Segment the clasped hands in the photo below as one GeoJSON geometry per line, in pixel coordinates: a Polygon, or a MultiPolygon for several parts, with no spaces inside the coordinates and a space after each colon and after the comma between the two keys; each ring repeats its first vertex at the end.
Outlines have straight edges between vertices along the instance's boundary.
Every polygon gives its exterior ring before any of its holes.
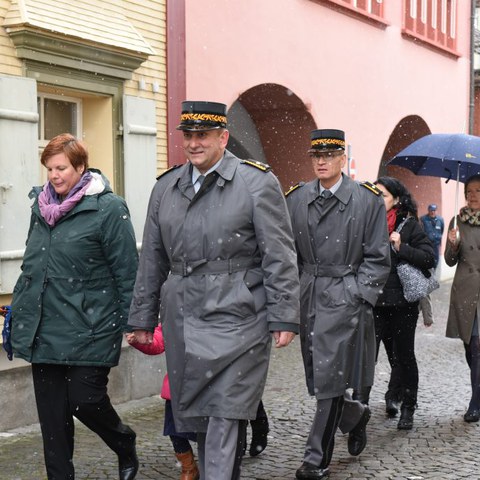
{"type": "MultiPolygon", "coordinates": [[[[151,344],[153,341],[153,333],[149,331],[143,330],[137,330],[125,334],[125,338],[130,345],[137,343],[147,345],[151,344]]],[[[281,332],[275,331],[277,332],[273,332],[273,336],[276,348],[280,348],[286,346],[291,343],[295,336],[295,333],[286,331],[281,332]]]]}

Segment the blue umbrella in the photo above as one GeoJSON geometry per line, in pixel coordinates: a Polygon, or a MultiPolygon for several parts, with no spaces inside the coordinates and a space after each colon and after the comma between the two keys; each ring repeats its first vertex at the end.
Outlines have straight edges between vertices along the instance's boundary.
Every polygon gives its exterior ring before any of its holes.
{"type": "Polygon", "coordinates": [[[429,134],[415,141],[392,158],[386,165],[394,165],[403,167],[418,175],[447,178],[447,182],[453,178],[457,180],[455,202],[455,213],[458,209],[458,182],[465,182],[471,175],[480,174],[480,137],[464,134],[429,134]]]}
{"type": "Polygon", "coordinates": [[[415,141],[397,154],[389,161],[387,165],[397,165],[408,169],[417,175],[421,175],[446,178],[449,180],[453,178],[464,183],[471,175],[480,173],[480,137],[464,134],[429,134],[415,141]]]}

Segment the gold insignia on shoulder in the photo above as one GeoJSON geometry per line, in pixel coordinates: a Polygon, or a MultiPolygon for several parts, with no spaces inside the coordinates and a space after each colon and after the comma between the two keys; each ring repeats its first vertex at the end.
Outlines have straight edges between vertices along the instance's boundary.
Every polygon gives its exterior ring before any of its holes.
{"type": "Polygon", "coordinates": [[[285,191],[285,196],[287,196],[298,188],[304,185],[304,182],[299,182],[299,183],[291,187],[290,188],[286,193],[285,191]]]}
{"type": "Polygon", "coordinates": [[[157,180],[165,175],[170,172],[184,165],[182,164],[178,164],[168,168],[164,171],[158,176],[156,177],[156,181],[157,180]]]}
{"type": "Polygon", "coordinates": [[[367,181],[359,183],[363,186],[372,192],[377,196],[382,195],[382,191],[374,184],[370,182],[367,181]]]}
{"type": "Polygon", "coordinates": [[[250,160],[246,159],[248,160],[243,160],[240,162],[257,168],[265,172],[270,171],[271,169],[271,167],[267,164],[254,160],[250,160]]]}

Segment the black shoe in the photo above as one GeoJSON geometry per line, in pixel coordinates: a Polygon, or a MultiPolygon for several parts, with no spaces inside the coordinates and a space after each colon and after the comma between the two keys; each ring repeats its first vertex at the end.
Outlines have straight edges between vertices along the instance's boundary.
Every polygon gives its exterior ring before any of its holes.
{"type": "Polygon", "coordinates": [[[464,415],[464,421],[470,423],[474,422],[478,422],[480,418],[480,410],[478,409],[468,409],[466,413],[464,415]]]}
{"type": "Polygon", "coordinates": [[[348,450],[350,454],[354,456],[358,456],[364,449],[366,445],[367,441],[366,426],[370,418],[371,414],[369,407],[365,405],[364,411],[359,421],[355,427],[349,432],[348,445],[348,450]]]}
{"type": "Polygon", "coordinates": [[[261,453],[266,447],[268,442],[268,437],[269,427],[268,420],[266,417],[251,421],[252,433],[252,437],[250,446],[249,451],[250,456],[254,457],[261,453]]]}
{"type": "Polygon", "coordinates": [[[397,427],[400,430],[411,430],[413,426],[413,418],[415,409],[414,407],[410,407],[402,406],[401,409],[401,414],[397,427]]]}
{"type": "Polygon", "coordinates": [[[296,471],[296,478],[299,480],[315,480],[322,479],[328,477],[329,473],[329,468],[323,469],[307,462],[303,462],[302,466],[296,471]]]}
{"type": "Polygon", "coordinates": [[[135,478],[139,468],[139,463],[136,452],[135,447],[130,455],[126,456],[119,456],[119,480],[132,480],[135,478]]]}
{"type": "Polygon", "coordinates": [[[396,416],[397,415],[399,410],[399,406],[398,403],[391,399],[386,399],[386,410],[387,416],[392,418],[396,416]]]}

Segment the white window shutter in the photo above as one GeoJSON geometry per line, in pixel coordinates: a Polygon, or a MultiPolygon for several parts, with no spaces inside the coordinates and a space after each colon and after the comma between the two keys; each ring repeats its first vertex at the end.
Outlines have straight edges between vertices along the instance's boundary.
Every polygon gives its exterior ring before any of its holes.
{"type": "Polygon", "coordinates": [[[30,219],[32,202],[28,195],[32,187],[41,184],[41,167],[38,154],[38,130],[37,89],[35,80],[22,77],[4,76],[0,75],[0,294],[11,294],[20,271],[30,219]]]}
{"type": "Polygon", "coordinates": [[[156,127],[155,104],[154,100],[125,95],[123,99],[124,133],[124,162],[125,196],[131,215],[132,221],[135,231],[137,242],[141,242],[150,194],[156,179],[156,127]]]}

